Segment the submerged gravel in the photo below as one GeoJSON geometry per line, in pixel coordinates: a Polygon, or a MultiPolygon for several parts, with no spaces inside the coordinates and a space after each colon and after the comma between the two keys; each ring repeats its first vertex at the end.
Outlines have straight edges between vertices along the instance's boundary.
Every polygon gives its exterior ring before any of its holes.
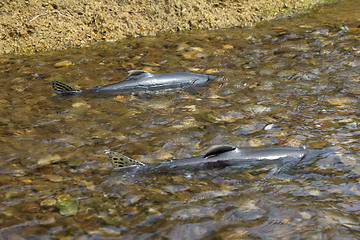
{"type": "Polygon", "coordinates": [[[321,8],[318,12],[291,19],[267,22],[253,28],[187,32],[124,40],[120,43],[104,44],[96,48],[72,50],[27,56],[4,56],[0,58],[0,80],[3,88],[0,92],[0,143],[0,239],[145,239],[160,238],[183,239],[234,239],[249,238],[274,239],[357,239],[359,234],[360,187],[359,142],[360,45],[357,1],[346,1],[334,6],[321,8]],[[287,174],[272,174],[267,171],[248,172],[232,169],[165,174],[124,176],[112,170],[104,151],[110,148],[141,161],[153,163],[169,159],[178,159],[203,154],[205,149],[215,144],[231,144],[243,147],[289,146],[328,149],[333,151],[312,165],[287,174]],[[51,91],[51,80],[60,80],[82,89],[118,82],[126,77],[127,70],[139,69],[157,72],[190,71],[205,73],[217,73],[224,76],[207,86],[192,90],[181,90],[152,93],[139,93],[100,98],[81,96],[60,99],[51,91]]]}

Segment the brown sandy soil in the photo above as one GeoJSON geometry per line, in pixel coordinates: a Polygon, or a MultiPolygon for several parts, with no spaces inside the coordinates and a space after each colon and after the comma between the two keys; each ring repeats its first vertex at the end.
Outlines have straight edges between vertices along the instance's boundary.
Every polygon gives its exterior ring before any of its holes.
{"type": "Polygon", "coordinates": [[[26,53],[73,47],[82,47],[103,40],[112,41],[131,36],[156,35],[157,32],[186,30],[203,28],[209,29],[251,25],[261,21],[274,18],[282,14],[290,14],[310,8],[325,0],[308,1],[304,0],[185,0],[51,0],[44,1],[32,0],[17,1],[4,0],[0,2],[0,54],[15,53],[26,53]]]}

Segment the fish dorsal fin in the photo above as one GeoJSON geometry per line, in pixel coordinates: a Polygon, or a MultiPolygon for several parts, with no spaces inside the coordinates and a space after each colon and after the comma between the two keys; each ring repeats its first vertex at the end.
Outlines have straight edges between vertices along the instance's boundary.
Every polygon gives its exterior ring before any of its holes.
{"type": "Polygon", "coordinates": [[[53,89],[54,90],[56,94],[63,95],[72,95],[83,92],[82,91],[82,90],[75,88],[69,85],[59,81],[52,81],[52,85],[53,89]]]}
{"type": "Polygon", "coordinates": [[[205,152],[204,158],[211,157],[215,155],[216,155],[236,149],[236,147],[231,145],[215,145],[211,147],[205,152]]]}
{"type": "Polygon", "coordinates": [[[144,73],[151,74],[151,73],[146,71],[140,70],[132,70],[128,71],[128,76],[134,76],[144,74],[144,73]]]}
{"type": "Polygon", "coordinates": [[[115,168],[119,168],[131,166],[145,166],[145,164],[143,163],[130,158],[120,153],[115,152],[111,151],[106,151],[107,155],[108,155],[109,159],[114,167],[115,168]]]}
{"type": "Polygon", "coordinates": [[[132,80],[137,77],[142,76],[142,77],[146,76],[150,76],[153,74],[151,73],[146,71],[140,70],[130,70],[129,72],[128,70],[128,75],[126,79],[123,81],[132,80]]]}

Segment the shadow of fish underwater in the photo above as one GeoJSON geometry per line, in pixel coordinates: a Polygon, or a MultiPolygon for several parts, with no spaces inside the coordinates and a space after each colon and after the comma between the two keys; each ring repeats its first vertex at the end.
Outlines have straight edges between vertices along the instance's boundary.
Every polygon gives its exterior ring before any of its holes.
{"type": "Polygon", "coordinates": [[[209,148],[205,155],[189,158],[177,160],[165,160],[164,162],[157,164],[146,164],[128,157],[116,152],[111,151],[107,151],[107,154],[114,168],[124,174],[153,173],[164,173],[175,172],[178,170],[188,170],[186,171],[217,169],[231,166],[241,170],[253,170],[265,168],[273,173],[282,172],[306,166],[315,162],[324,151],[320,150],[301,148],[289,148],[285,147],[273,148],[251,149],[243,149],[229,145],[217,145],[209,148]]]}
{"type": "Polygon", "coordinates": [[[120,82],[104,86],[96,86],[88,90],[81,90],[68,85],[59,81],[52,81],[52,87],[56,94],[64,96],[83,94],[105,94],[114,95],[125,92],[130,92],[151,91],[164,89],[185,88],[189,88],[204,85],[213,80],[221,76],[217,75],[203,74],[187,72],[161,73],[151,73],[146,71],[136,70],[130,70],[127,78],[120,82]]]}

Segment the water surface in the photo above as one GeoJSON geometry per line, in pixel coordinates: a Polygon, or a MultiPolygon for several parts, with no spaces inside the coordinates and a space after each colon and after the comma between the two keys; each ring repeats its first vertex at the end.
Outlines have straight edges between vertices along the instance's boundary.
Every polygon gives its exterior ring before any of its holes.
{"type": "Polygon", "coordinates": [[[25,56],[4,56],[0,58],[1,104],[0,125],[1,136],[0,185],[0,238],[19,239],[149,239],[153,238],[174,239],[355,239],[359,235],[360,187],[359,143],[360,37],[358,1],[350,0],[321,8],[315,12],[294,18],[264,23],[252,28],[185,32],[143,38],[127,39],[117,43],[100,44],[92,48],[71,50],[25,56]],[[317,148],[332,148],[337,152],[321,159],[314,164],[289,175],[272,175],[266,172],[212,171],[197,172],[189,171],[181,174],[122,177],[113,172],[104,151],[110,148],[142,161],[155,163],[167,159],[179,159],[203,154],[206,148],[218,144],[230,144],[242,147],[260,147],[281,146],[317,148]],[[223,77],[206,86],[191,90],[180,90],[152,93],[139,93],[100,98],[81,96],[60,99],[51,91],[51,80],[60,80],[82,89],[118,82],[127,77],[127,71],[133,69],[161,72],[189,71],[221,74],[223,77]]]}

